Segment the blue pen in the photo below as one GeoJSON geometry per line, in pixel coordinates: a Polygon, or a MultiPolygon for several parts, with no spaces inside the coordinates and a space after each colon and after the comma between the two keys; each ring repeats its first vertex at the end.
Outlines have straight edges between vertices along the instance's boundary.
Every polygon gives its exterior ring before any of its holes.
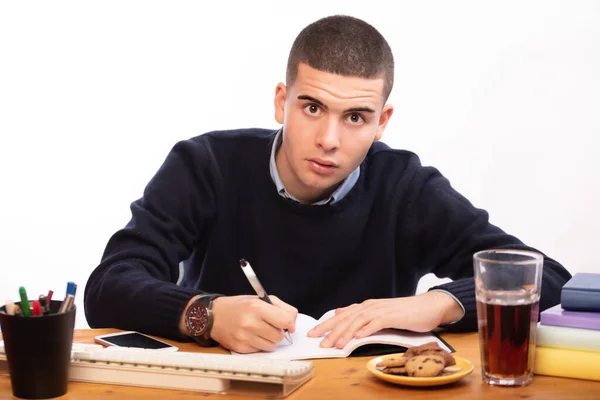
{"type": "Polygon", "coordinates": [[[23,315],[24,316],[28,317],[32,315],[26,291],[24,287],[19,287],[19,292],[21,300],[21,311],[23,315]]]}
{"type": "Polygon", "coordinates": [[[67,287],[66,294],[70,294],[74,296],[75,296],[76,292],[77,286],[74,282],[68,282],[67,287]]]}
{"type": "Polygon", "coordinates": [[[69,311],[72,307],[74,303],[75,293],[76,295],[77,284],[74,284],[76,283],[70,281],[67,285],[67,290],[65,298],[61,304],[57,312],[58,313],[63,313],[69,311]]]}

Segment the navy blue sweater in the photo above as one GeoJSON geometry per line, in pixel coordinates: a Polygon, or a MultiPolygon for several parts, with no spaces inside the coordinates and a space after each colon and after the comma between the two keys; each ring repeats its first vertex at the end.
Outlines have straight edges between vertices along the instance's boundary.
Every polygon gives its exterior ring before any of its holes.
{"type": "MultiPolygon", "coordinates": [[[[475,207],[451,187],[449,183],[435,168],[422,166],[417,156],[411,152],[391,149],[383,143],[374,143],[361,166],[360,178],[350,192],[337,203],[323,206],[304,205],[279,196],[269,173],[269,158],[275,131],[248,129],[232,131],[213,132],[176,144],[159,170],[147,186],[142,198],[131,204],[132,217],[127,226],[113,235],[107,246],[100,265],[91,274],[85,290],[85,312],[90,327],[110,327],[140,331],[164,337],[179,339],[178,324],[182,311],[191,297],[202,292],[236,295],[254,293],[237,262],[242,258],[249,260],[267,292],[298,308],[299,312],[318,318],[328,310],[371,299],[414,295],[420,277],[428,273],[454,281],[438,286],[457,296],[467,312],[460,321],[448,327],[454,330],[477,330],[472,257],[477,250],[496,248],[532,249],[488,222],[488,213],[475,207]],[[181,281],[179,263],[184,260],[186,265],[181,281]]],[[[554,260],[545,258],[541,306],[542,310],[558,303],[562,286],[571,275],[554,260]]]]}

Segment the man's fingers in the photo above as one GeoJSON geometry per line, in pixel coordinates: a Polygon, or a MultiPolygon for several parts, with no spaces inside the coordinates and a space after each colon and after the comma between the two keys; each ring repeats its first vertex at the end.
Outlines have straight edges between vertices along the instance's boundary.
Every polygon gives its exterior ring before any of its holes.
{"type": "Polygon", "coordinates": [[[363,313],[359,313],[350,318],[350,322],[347,326],[343,332],[341,332],[335,343],[335,347],[342,349],[349,341],[353,339],[357,331],[364,329],[365,325],[369,324],[373,317],[372,312],[368,314],[364,312],[363,313]]]}
{"type": "Polygon", "coordinates": [[[333,317],[326,321],[313,327],[307,334],[308,337],[320,337],[324,334],[330,331],[341,318],[337,317],[333,317]]]}
{"type": "Polygon", "coordinates": [[[247,354],[259,352],[260,350],[246,343],[237,343],[232,346],[228,348],[235,352],[243,354],[247,354]]]}
{"type": "Polygon", "coordinates": [[[353,304],[349,305],[349,306],[337,308],[335,311],[335,315],[337,316],[350,311],[360,305],[356,303],[353,304]]]}
{"type": "Polygon", "coordinates": [[[344,347],[354,337],[355,333],[366,325],[371,319],[372,312],[368,313],[364,311],[347,316],[345,324],[340,324],[334,328],[334,329],[327,337],[328,341],[333,346],[340,349],[344,347]]]}
{"type": "Polygon", "coordinates": [[[260,325],[255,328],[255,332],[257,336],[262,338],[274,344],[278,343],[284,339],[284,333],[282,329],[277,328],[270,324],[266,322],[262,322],[260,325]]]}
{"type": "Polygon", "coordinates": [[[287,328],[291,333],[295,333],[295,327],[296,319],[298,314],[298,310],[294,307],[284,302],[275,296],[269,296],[274,306],[279,308],[289,314],[292,319],[292,326],[287,328]]]}
{"type": "Polygon", "coordinates": [[[287,313],[295,320],[298,314],[298,310],[294,307],[284,302],[277,297],[275,296],[269,296],[274,306],[287,313]]]}
{"type": "Polygon", "coordinates": [[[323,340],[321,341],[320,346],[323,347],[336,347],[339,339],[347,329],[350,324],[351,324],[352,320],[351,316],[347,317],[339,320],[323,340]]]}
{"type": "Polygon", "coordinates": [[[258,311],[261,318],[266,322],[276,328],[283,330],[283,329],[294,330],[296,315],[288,311],[282,309],[275,305],[269,304],[257,298],[253,305],[258,311]]]}
{"type": "Polygon", "coordinates": [[[216,299],[213,305],[214,321],[212,334],[214,339],[227,348],[239,353],[250,353],[258,351],[273,351],[276,345],[284,339],[284,329],[293,330],[297,313],[295,308],[286,305],[278,299],[274,299],[274,304],[270,304],[254,296],[224,296],[216,299]]]}
{"type": "Polygon", "coordinates": [[[347,318],[352,318],[352,315],[362,311],[371,305],[364,302],[359,304],[355,303],[345,307],[335,309],[335,315],[331,318],[324,322],[316,326],[308,332],[308,337],[320,337],[326,333],[331,331],[336,328],[341,321],[347,318]]]}
{"type": "Polygon", "coordinates": [[[329,319],[322,323],[317,325],[310,330],[307,335],[309,337],[320,337],[334,329],[338,324],[354,312],[360,309],[361,304],[352,304],[346,307],[335,309],[335,315],[329,319]]]}
{"type": "MultiPolygon", "coordinates": [[[[259,335],[254,335],[250,340],[249,345],[262,351],[272,352],[275,348],[276,345],[278,341],[276,342],[271,341],[264,338],[259,335]]],[[[281,335],[281,336],[283,340],[283,335],[281,335]]]]}
{"type": "Polygon", "coordinates": [[[293,314],[297,315],[298,311],[296,308],[281,300],[276,296],[269,296],[273,304],[274,305],[284,310],[293,314]]]}
{"type": "MultiPolygon", "coordinates": [[[[372,322],[374,323],[369,327],[369,330],[375,329],[382,325],[383,322],[381,318],[385,316],[385,309],[381,308],[382,302],[369,301],[371,302],[364,302],[356,306],[349,306],[345,311],[341,312],[327,322],[332,322],[331,330],[321,343],[321,347],[331,347],[342,348],[346,346],[349,341],[353,339],[358,332],[364,333],[363,329],[372,322]]],[[[322,333],[318,330],[322,328],[322,326],[317,328],[317,333],[322,333]]]]}
{"type": "Polygon", "coordinates": [[[358,339],[366,337],[382,329],[382,325],[378,319],[374,319],[362,327],[358,329],[354,335],[354,338],[358,339]]]}

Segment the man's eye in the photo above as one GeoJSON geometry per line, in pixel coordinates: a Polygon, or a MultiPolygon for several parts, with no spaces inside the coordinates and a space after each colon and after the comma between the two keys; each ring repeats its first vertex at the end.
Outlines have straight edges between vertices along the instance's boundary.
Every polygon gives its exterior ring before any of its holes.
{"type": "Polygon", "coordinates": [[[314,104],[309,104],[304,107],[305,114],[306,113],[310,115],[315,115],[319,114],[320,110],[319,106],[318,106],[314,104]]]}
{"type": "Polygon", "coordinates": [[[364,118],[359,114],[350,114],[348,117],[348,121],[352,123],[353,124],[360,124],[364,123],[364,118]]]}

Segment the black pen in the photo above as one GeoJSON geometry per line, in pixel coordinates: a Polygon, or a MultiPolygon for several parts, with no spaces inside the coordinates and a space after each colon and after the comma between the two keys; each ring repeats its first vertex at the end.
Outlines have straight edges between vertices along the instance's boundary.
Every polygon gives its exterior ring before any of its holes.
{"type": "Polygon", "coordinates": [[[46,295],[42,294],[43,295],[39,295],[39,302],[42,308],[42,312],[43,314],[47,314],[49,312],[49,308],[47,303],[47,299],[46,295]]]}
{"type": "MultiPolygon", "coordinates": [[[[273,304],[268,295],[262,286],[251,266],[245,259],[241,259],[239,262],[242,269],[249,282],[255,291],[259,298],[269,304],[273,304]]],[[[285,337],[292,345],[293,341],[291,336],[287,329],[284,329],[284,333],[285,337]]]]}

